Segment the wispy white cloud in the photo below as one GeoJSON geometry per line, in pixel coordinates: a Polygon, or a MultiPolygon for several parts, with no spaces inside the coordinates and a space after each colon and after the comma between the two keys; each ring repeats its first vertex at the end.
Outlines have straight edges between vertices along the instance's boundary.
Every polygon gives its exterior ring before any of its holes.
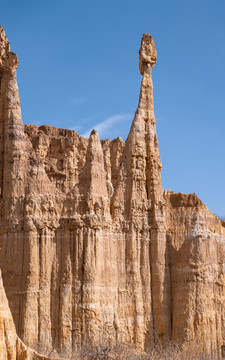
{"type": "Polygon", "coordinates": [[[82,136],[88,138],[93,128],[98,132],[99,136],[100,137],[104,137],[112,131],[115,124],[120,122],[121,121],[127,121],[132,119],[132,114],[128,113],[126,114],[117,114],[109,117],[104,120],[103,122],[95,124],[92,128],[82,134],[82,136]]]}
{"type": "Polygon", "coordinates": [[[70,128],[70,130],[80,131],[84,131],[82,130],[86,127],[83,124],[90,122],[94,120],[103,114],[101,113],[103,112],[99,112],[97,113],[91,115],[91,116],[84,118],[79,121],[79,125],[76,125],[70,128]]]}
{"type": "Polygon", "coordinates": [[[87,98],[85,97],[76,97],[72,99],[72,104],[75,106],[77,106],[85,104],[87,102],[87,98]]]}
{"type": "Polygon", "coordinates": [[[74,127],[69,129],[69,130],[73,130],[78,131],[82,129],[82,126],[74,126],[74,127]]]}
{"type": "Polygon", "coordinates": [[[81,122],[83,123],[87,123],[92,121],[96,119],[97,118],[98,118],[103,115],[103,112],[98,112],[94,114],[93,114],[90,116],[82,119],[81,122]]]}

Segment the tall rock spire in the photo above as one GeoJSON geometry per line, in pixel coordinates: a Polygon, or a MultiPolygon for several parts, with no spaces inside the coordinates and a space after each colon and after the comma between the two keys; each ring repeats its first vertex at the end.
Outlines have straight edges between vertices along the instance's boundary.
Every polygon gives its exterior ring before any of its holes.
{"type": "Polygon", "coordinates": [[[3,28],[0,26],[0,141],[0,178],[1,194],[5,196],[20,195],[24,193],[24,184],[23,182],[25,174],[23,170],[24,164],[24,156],[26,156],[26,149],[24,131],[21,114],[20,102],[17,82],[16,71],[18,64],[18,60],[17,55],[10,51],[10,44],[3,28]],[[4,170],[4,177],[3,174],[3,168],[4,170]]]}
{"type": "MultiPolygon", "coordinates": [[[[25,137],[21,114],[20,102],[17,82],[16,71],[18,64],[18,60],[17,55],[10,51],[10,44],[3,28],[0,26],[0,186],[1,190],[0,201],[1,214],[0,237],[0,248],[3,250],[0,254],[0,261],[4,279],[5,272],[3,268],[3,256],[9,264],[8,275],[10,271],[14,271],[16,277],[21,278],[23,264],[20,256],[21,252],[23,235],[14,237],[16,233],[16,229],[22,229],[23,219],[24,200],[26,188],[25,184],[28,171],[27,161],[30,153],[28,143],[25,137]],[[13,249],[16,259],[15,263],[12,254],[8,255],[7,249],[13,249]]],[[[16,318],[20,311],[20,306],[21,298],[16,297],[15,306],[17,315],[13,318],[18,331],[18,317],[16,318]]],[[[13,291],[21,290],[19,281],[16,282],[16,286],[9,283],[6,274],[5,282],[10,290],[13,288],[13,291]]]]}
{"type": "Polygon", "coordinates": [[[113,215],[118,213],[116,207],[120,204],[121,211],[130,223],[131,238],[136,237],[137,229],[146,235],[150,242],[151,293],[152,300],[152,317],[153,319],[152,330],[153,337],[162,339],[170,337],[170,306],[169,295],[167,287],[168,283],[168,272],[166,262],[166,225],[165,208],[161,183],[161,165],[156,132],[155,123],[153,93],[152,70],[156,62],[157,54],[154,42],[152,36],[146,32],[143,36],[139,53],[139,67],[141,75],[143,75],[138,106],[132,124],[125,146],[120,170],[119,179],[116,187],[112,205],[113,215]]]}
{"type": "Polygon", "coordinates": [[[135,114],[127,140],[123,156],[122,165],[120,171],[119,182],[115,192],[114,199],[120,199],[124,205],[124,210],[125,216],[130,217],[131,213],[135,211],[133,202],[143,198],[143,202],[152,197],[152,192],[153,178],[161,190],[161,181],[160,174],[161,164],[158,149],[158,145],[155,127],[154,107],[153,96],[153,87],[151,75],[152,69],[156,62],[157,53],[153,39],[150,34],[144,34],[141,43],[141,47],[139,53],[140,61],[139,65],[140,71],[143,76],[140,93],[138,107],[135,114]],[[157,168],[157,174],[153,174],[151,170],[153,158],[157,168]],[[124,193],[124,186],[128,188],[124,193]]]}
{"type": "Polygon", "coordinates": [[[166,223],[165,202],[163,196],[163,190],[161,184],[161,165],[155,123],[153,93],[153,87],[151,73],[156,61],[157,54],[154,42],[150,34],[144,34],[141,43],[141,47],[139,52],[140,60],[139,66],[140,72],[143,76],[138,108],[136,114],[136,123],[138,117],[145,117],[145,127],[146,157],[147,161],[146,168],[146,183],[148,202],[148,217],[150,228],[150,251],[152,298],[153,323],[155,340],[159,339],[162,341],[167,340],[171,337],[170,310],[169,273],[166,253],[166,223]]]}
{"type": "Polygon", "coordinates": [[[145,122],[146,164],[146,183],[148,202],[148,218],[150,229],[150,251],[152,299],[153,323],[155,341],[159,339],[162,341],[169,339],[171,335],[170,312],[169,272],[166,255],[166,225],[165,202],[163,196],[163,190],[161,184],[161,164],[158,146],[155,123],[152,75],[152,70],[156,62],[157,53],[153,39],[149,33],[143,35],[139,56],[140,61],[139,66],[140,72],[143,76],[138,107],[132,127],[135,128],[140,121],[144,118],[145,122]]]}

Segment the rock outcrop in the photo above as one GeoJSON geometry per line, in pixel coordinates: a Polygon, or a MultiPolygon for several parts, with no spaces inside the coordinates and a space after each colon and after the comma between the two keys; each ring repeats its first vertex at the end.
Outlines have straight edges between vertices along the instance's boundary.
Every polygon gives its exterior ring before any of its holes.
{"type": "MultiPolygon", "coordinates": [[[[126,143],[120,138],[100,141],[97,132],[93,130],[88,141],[73,131],[46,126],[23,125],[22,121],[16,76],[17,56],[10,51],[8,40],[0,27],[0,185],[1,189],[0,210],[1,217],[0,232],[0,265],[9,308],[2,288],[4,311],[0,312],[1,339],[0,346],[6,351],[9,336],[13,344],[24,344],[45,355],[53,353],[70,357],[76,349],[86,344],[132,344],[146,351],[153,348],[156,343],[171,340],[181,343],[199,344],[209,353],[220,353],[225,341],[225,227],[202,203],[195,194],[186,195],[163,191],[161,184],[161,166],[156,133],[153,103],[153,89],[151,73],[157,57],[154,41],[148,33],[143,35],[140,52],[140,71],[143,76],[138,107],[126,143]]],[[[15,355],[5,355],[5,359],[14,359],[15,355]]]]}

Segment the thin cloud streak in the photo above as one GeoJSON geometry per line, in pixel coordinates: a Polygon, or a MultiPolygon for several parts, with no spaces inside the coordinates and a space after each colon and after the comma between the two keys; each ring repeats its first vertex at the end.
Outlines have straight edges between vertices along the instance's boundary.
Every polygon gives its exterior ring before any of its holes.
{"type": "Polygon", "coordinates": [[[72,99],[72,105],[77,106],[82,105],[86,103],[87,103],[87,98],[85,97],[76,97],[72,99]]]}
{"type": "Polygon", "coordinates": [[[132,114],[128,113],[129,114],[117,114],[107,118],[107,119],[100,123],[95,124],[92,129],[90,129],[81,135],[84,137],[88,138],[92,130],[94,129],[98,132],[99,136],[99,137],[103,137],[107,134],[112,130],[113,130],[113,126],[118,122],[123,120],[126,121],[131,120],[132,118],[132,114]]]}
{"type": "Polygon", "coordinates": [[[84,131],[85,127],[83,123],[87,123],[92,121],[96,119],[97,118],[102,115],[102,112],[98,112],[98,113],[92,115],[88,117],[84,118],[79,121],[82,125],[76,125],[70,128],[70,130],[80,131],[84,131]]]}
{"type": "Polygon", "coordinates": [[[73,130],[78,131],[82,129],[82,127],[80,126],[74,126],[73,128],[69,128],[69,130],[73,130]]]}

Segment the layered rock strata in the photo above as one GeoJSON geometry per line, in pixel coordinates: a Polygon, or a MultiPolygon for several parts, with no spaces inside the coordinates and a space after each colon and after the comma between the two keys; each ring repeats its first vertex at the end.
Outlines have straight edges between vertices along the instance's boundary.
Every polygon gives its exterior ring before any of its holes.
{"type": "Polygon", "coordinates": [[[76,132],[47,126],[23,125],[16,78],[17,58],[10,50],[8,40],[2,27],[0,33],[0,181],[1,190],[0,262],[5,290],[16,330],[11,332],[16,339],[16,333],[26,345],[44,354],[56,353],[70,357],[76,349],[86,344],[132,344],[144,350],[152,349],[156,343],[171,340],[181,343],[198,343],[210,353],[219,352],[225,343],[225,265],[224,261],[225,241],[225,227],[201,202],[195,195],[186,195],[163,191],[160,178],[161,165],[156,134],[153,101],[152,71],[157,55],[153,38],[148,34],[143,35],[140,52],[140,71],[143,76],[138,107],[126,143],[120,138],[100,141],[97,132],[93,130],[88,140],[80,136],[76,132]]]}

